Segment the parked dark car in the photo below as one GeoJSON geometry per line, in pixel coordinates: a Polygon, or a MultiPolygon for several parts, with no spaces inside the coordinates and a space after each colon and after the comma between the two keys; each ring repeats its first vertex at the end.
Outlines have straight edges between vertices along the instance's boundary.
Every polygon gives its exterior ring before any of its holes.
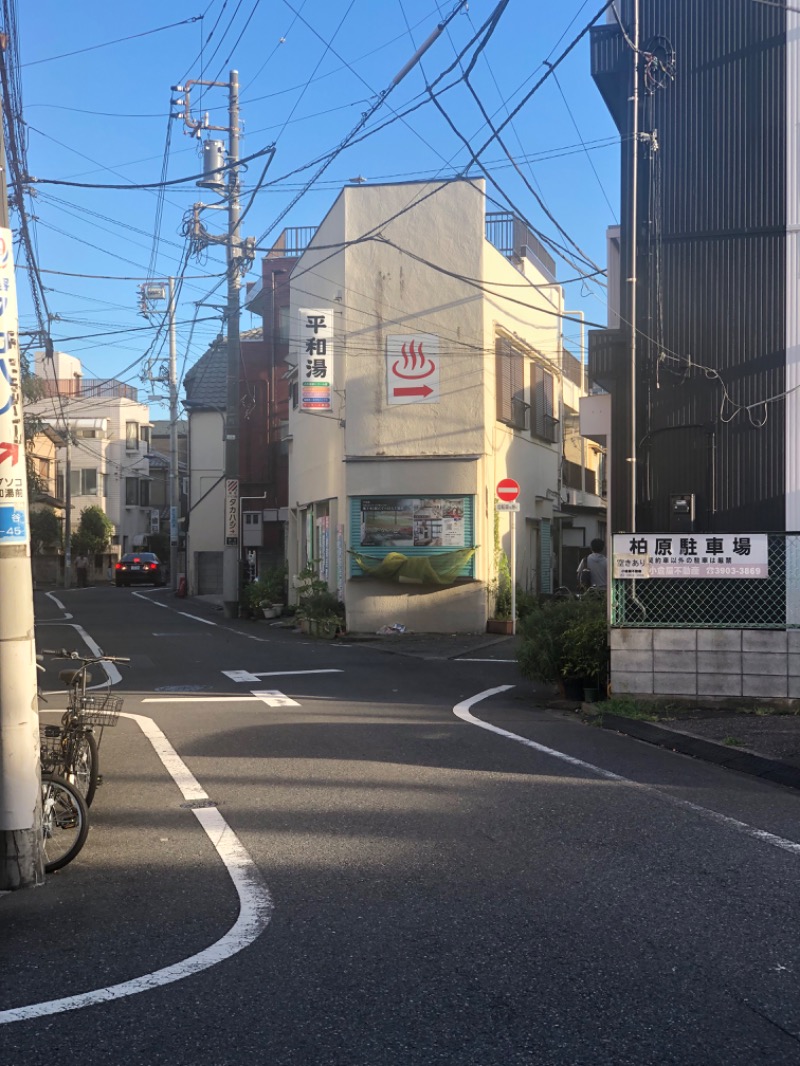
{"type": "Polygon", "coordinates": [[[115,582],[117,586],[128,586],[133,583],[151,583],[157,586],[163,586],[166,582],[166,575],[164,565],[154,553],[146,552],[124,554],[115,567],[115,582]]]}

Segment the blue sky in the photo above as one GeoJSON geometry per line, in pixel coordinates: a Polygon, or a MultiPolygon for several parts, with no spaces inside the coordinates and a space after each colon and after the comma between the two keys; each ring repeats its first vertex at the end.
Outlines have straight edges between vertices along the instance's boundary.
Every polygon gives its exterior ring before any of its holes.
{"type": "MultiPolygon", "coordinates": [[[[269,247],[284,226],[318,224],[347,180],[360,175],[372,183],[451,176],[466,166],[470,154],[431,101],[343,151],[307,193],[280,218],[317,167],[290,174],[340,144],[433,29],[457,5],[449,0],[180,0],[119,5],[94,0],[18,2],[20,81],[29,173],[35,177],[85,183],[151,183],[195,174],[202,169],[199,141],[185,134],[182,121],[169,120],[170,87],[188,78],[227,81],[230,68],[240,71],[243,156],[277,144],[265,187],[257,195],[242,231],[269,247]]],[[[137,313],[137,287],[141,280],[178,273],[183,254],[182,219],[192,203],[209,196],[191,183],[169,187],[161,201],[156,192],[85,189],[41,183],[26,200],[34,235],[56,347],[81,357],[88,377],[117,376],[150,393],[141,380],[142,358],[149,349],[158,362],[168,351],[152,325],[137,313]]],[[[502,131],[513,164],[496,140],[479,156],[497,185],[489,190],[502,208],[510,200],[542,233],[564,242],[527,186],[531,184],[552,215],[591,261],[605,266],[605,230],[618,213],[619,155],[616,131],[591,77],[587,36],[502,131]]],[[[600,9],[602,0],[510,0],[469,77],[476,95],[496,124],[503,120],[600,9]]],[[[177,313],[179,368],[192,366],[221,327],[216,305],[224,302],[224,287],[209,295],[225,266],[222,251],[211,249],[202,261],[190,259],[177,313]]],[[[370,131],[426,97],[424,87],[446,69],[495,9],[494,1],[472,0],[390,96],[367,127],[370,131]]],[[[453,126],[478,150],[491,136],[458,66],[442,84],[456,83],[439,99],[453,126]]],[[[568,286],[568,307],[583,309],[590,320],[605,321],[603,286],[592,280],[568,286]]],[[[208,111],[211,123],[226,124],[226,90],[195,88],[192,110],[208,111]]],[[[21,330],[36,328],[27,275],[19,271],[21,330]]],[[[242,181],[250,189],[262,170],[256,159],[242,181]]],[[[575,267],[558,260],[559,279],[575,278],[575,267]]],[[[242,328],[258,325],[245,311],[242,328]]],[[[260,277],[258,264],[247,280],[260,277]]]]}

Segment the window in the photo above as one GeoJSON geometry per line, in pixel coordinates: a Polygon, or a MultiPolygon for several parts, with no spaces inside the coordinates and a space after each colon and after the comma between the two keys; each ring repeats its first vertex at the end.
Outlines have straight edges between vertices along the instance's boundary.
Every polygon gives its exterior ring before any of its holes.
{"type": "Polygon", "coordinates": [[[151,440],[151,427],[148,425],[142,425],[140,428],[140,439],[144,445],[144,450],[149,451],[151,440]]]}
{"type": "Polygon", "coordinates": [[[554,444],[558,438],[557,431],[558,421],[554,416],[554,375],[534,362],[531,366],[531,388],[532,412],[531,435],[554,444]]]}
{"type": "Polygon", "coordinates": [[[150,507],[150,481],[142,478],[139,482],[139,502],[142,507],[150,507]]]}
{"type": "Polygon", "coordinates": [[[126,450],[131,451],[138,451],[139,431],[139,424],[134,421],[126,421],[126,450]]]}
{"type": "Polygon", "coordinates": [[[109,493],[109,477],[108,473],[102,473],[102,492],[103,496],[107,498],[109,493]]]}
{"type": "Polygon", "coordinates": [[[496,337],[496,419],[514,428],[525,429],[528,406],[524,401],[524,364],[525,358],[522,352],[514,347],[506,337],[496,337]]]}
{"type": "Polygon", "coordinates": [[[70,492],[73,497],[76,496],[97,495],[98,491],[98,471],[94,468],[88,469],[70,470],[70,492]]]}
{"type": "Polygon", "coordinates": [[[125,502],[126,506],[136,506],[138,503],[138,479],[134,477],[125,477],[125,502]]]}

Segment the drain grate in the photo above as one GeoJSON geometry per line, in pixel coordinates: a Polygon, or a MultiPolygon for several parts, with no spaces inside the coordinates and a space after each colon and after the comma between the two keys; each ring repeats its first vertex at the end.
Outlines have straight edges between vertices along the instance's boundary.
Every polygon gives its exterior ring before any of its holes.
{"type": "Polygon", "coordinates": [[[210,691],[213,686],[207,685],[194,685],[189,684],[185,685],[173,685],[156,687],[153,691],[160,692],[195,692],[210,691]]]}
{"type": "Polygon", "coordinates": [[[218,802],[211,799],[204,799],[200,800],[194,800],[183,803],[180,806],[185,809],[197,809],[217,807],[219,806],[218,802]]]}

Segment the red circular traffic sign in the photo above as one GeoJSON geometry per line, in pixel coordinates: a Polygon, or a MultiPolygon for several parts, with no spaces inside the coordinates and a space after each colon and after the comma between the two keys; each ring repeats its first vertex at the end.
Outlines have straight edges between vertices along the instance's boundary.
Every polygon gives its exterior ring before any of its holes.
{"type": "Polygon", "coordinates": [[[499,499],[503,501],[510,502],[516,500],[520,492],[520,485],[514,479],[508,478],[504,478],[496,485],[496,494],[499,499]]]}

